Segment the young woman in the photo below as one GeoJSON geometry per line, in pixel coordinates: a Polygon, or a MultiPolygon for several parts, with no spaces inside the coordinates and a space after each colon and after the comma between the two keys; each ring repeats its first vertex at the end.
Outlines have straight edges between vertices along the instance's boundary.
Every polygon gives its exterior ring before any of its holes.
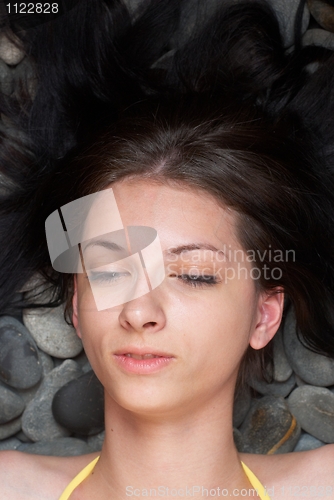
{"type": "MultiPolygon", "coordinates": [[[[296,75],[312,58],[303,51],[284,56],[275,19],[263,5],[247,4],[222,11],[201,34],[182,47],[159,77],[134,64],[122,67],[124,79],[136,89],[115,114],[115,103],[94,88],[80,119],[74,97],[73,109],[64,107],[61,76],[50,85],[71,121],[54,112],[55,129],[66,122],[70,136],[34,132],[43,111],[35,111],[43,90],[37,93],[30,112],[29,136],[35,157],[20,158],[37,166],[29,185],[2,201],[2,230],[5,238],[14,220],[20,229],[1,256],[5,274],[10,270],[8,252],[17,257],[12,268],[13,280],[5,286],[7,297],[33,272],[39,269],[55,288],[55,303],[67,302],[66,311],[81,339],[94,371],[105,388],[105,413],[106,435],[101,453],[68,458],[30,456],[16,452],[0,453],[2,498],[98,499],[155,496],[234,496],[291,499],[296,485],[308,496],[334,497],[333,445],[309,452],[270,456],[237,453],[233,439],[232,414],[235,385],[265,366],[270,343],[282,320],[285,296],[295,309],[299,330],[310,347],[329,356],[334,354],[333,175],[330,170],[332,126],[326,118],[330,110],[330,85],[319,88],[319,82],[330,82],[331,57],[320,55],[327,60],[316,73],[296,75]],[[57,242],[62,236],[75,251],[77,260],[71,260],[57,242]],[[295,258],[272,261],[268,250],[294,253],[295,258]],[[36,148],[37,135],[51,138],[50,152],[36,148]],[[101,112],[104,98],[109,108],[99,123],[91,103],[99,103],[101,112]],[[51,214],[59,218],[57,226],[49,226],[51,214]],[[146,250],[153,240],[158,242],[153,253],[146,250]]],[[[78,101],[84,98],[83,77],[77,73],[81,89],[78,101]]],[[[11,173],[9,155],[3,152],[5,169],[11,173]]],[[[166,7],[164,23],[169,27],[172,16],[166,7]]],[[[154,7],[144,22],[157,18],[154,7]]],[[[100,73],[100,90],[109,78],[100,73]]]]}

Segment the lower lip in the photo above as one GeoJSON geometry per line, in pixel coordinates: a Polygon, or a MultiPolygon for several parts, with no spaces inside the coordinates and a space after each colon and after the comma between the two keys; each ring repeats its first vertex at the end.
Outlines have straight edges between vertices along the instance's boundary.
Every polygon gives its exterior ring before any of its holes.
{"type": "Polygon", "coordinates": [[[116,360],[118,364],[128,372],[139,374],[148,374],[152,373],[157,372],[165,367],[171,363],[174,358],[172,357],[162,357],[141,359],[137,359],[123,355],[114,355],[116,360]]]}

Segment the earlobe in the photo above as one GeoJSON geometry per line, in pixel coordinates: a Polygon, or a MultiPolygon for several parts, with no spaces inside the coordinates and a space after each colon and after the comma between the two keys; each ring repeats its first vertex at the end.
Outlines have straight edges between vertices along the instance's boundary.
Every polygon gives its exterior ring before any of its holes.
{"type": "Polygon", "coordinates": [[[284,296],[283,289],[278,288],[272,292],[261,295],[258,306],[258,310],[257,323],[251,335],[249,343],[252,348],[257,350],[266,346],[276,333],[280,325],[282,317],[284,304],[284,296]]]}
{"type": "Polygon", "coordinates": [[[79,338],[81,338],[81,334],[79,326],[78,315],[78,294],[77,277],[78,276],[74,275],[74,293],[72,299],[72,310],[73,308],[72,317],[72,322],[77,334],[79,338]]]}

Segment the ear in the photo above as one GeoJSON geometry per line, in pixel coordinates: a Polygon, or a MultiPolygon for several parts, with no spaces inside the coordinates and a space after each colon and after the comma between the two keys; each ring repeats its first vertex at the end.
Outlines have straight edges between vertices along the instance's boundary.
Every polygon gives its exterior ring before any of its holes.
{"type": "Polygon", "coordinates": [[[78,315],[78,292],[77,277],[78,276],[74,275],[74,293],[72,299],[72,307],[73,311],[72,316],[72,322],[77,334],[79,338],[81,338],[81,334],[79,326],[78,315]]]}
{"type": "Polygon", "coordinates": [[[280,325],[282,317],[284,304],[284,294],[282,288],[279,287],[271,292],[263,292],[259,297],[257,316],[257,323],[251,335],[249,343],[252,348],[257,350],[266,346],[276,333],[280,325]]]}

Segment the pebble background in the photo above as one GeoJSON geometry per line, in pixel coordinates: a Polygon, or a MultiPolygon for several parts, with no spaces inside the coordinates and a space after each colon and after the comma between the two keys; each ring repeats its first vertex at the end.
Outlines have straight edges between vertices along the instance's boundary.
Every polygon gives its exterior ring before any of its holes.
{"type": "MultiPolygon", "coordinates": [[[[51,309],[24,310],[21,315],[11,316],[6,313],[0,317],[0,450],[15,449],[30,453],[65,456],[82,454],[100,450],[103,442],[103,389],[93,373],[74,329],[66,324],[63,318],[63,307],[51,309]]],[[[272,384],[253,381],[236,399],[234,411],[234,438],[239,451],[269,454],[315,449],[327,443],[334,443],[334,360],[309,352],[299,341],[296,335],[293,312],[289,311],[284,329],[280,329],[274,340],[274,379],[272,384]]],[[[303,44],[322,46],[334,50],[334,7],[321,0],[308,0],[303,15],[303,44]]],[[[0,89],[6,95],[12,95],[21,76],[26,74],[30,83],[29,90],[33,96],[36,81],[31,63],[22,50],[13,45],[0,30],[0,89]]],[[[174,44],[184,41],[190,34],[197,17],[204,20],[212,15],[222,0],[192,0],[186,5],[174,44]]],[[[267,0],[277,13],[285,46],[289,50],[293,43],[293,23],[299,0],[267,0]]],[[[134,18],[143,7],[143,0],[127,0],[128,7],[134,18]]],[[[30,294],[42,285],[36,276],[19,293],[30,294]]],[[[0,174],[0,190],[5,191],[12,187],[9,180],[0,174]]],[[[1,115],[0,129],[12,127],[5,115],[1,115]]],[[[167,53],[155,66],[163,66],[169,58],[167,53]]]]}

